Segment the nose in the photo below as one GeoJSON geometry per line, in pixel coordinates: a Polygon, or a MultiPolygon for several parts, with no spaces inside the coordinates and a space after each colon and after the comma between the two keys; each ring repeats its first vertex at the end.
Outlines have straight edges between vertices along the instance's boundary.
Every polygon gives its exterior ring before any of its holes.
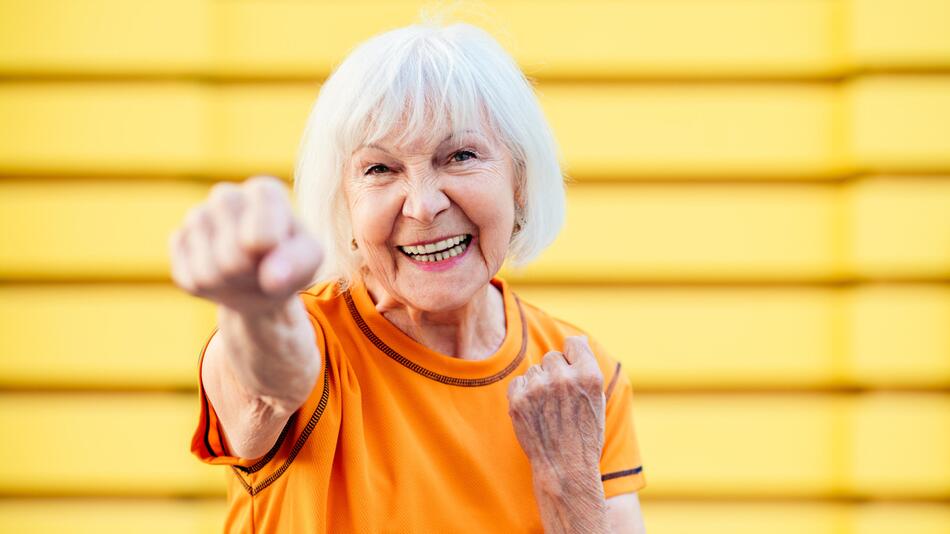
{"type": "Polygon", "coordinates": [[[411,180],[408,186],[402,210],[403,216],[414,219],[423,224],[431,224],[439,214],[450,207],[450,200],[444,192],[437,178],[430,176],[411,180]]]}

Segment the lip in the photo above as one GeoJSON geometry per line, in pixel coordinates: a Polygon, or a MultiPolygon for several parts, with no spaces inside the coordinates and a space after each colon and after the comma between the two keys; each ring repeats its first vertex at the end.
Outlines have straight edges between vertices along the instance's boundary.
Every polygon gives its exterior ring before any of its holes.
{"type": "Polygon", "coordinates": [[[477,244],[478,240],[477,236],[472,235],[470,242],[463,253],[450,259],[437,262],[424,262],[415,260],[401,253],[398,253],[401,255],[414,266],[424,271],[431,272],[438,272],[445,271],[452,268],[461,262],[469,253],[472,248],[477,244]]]}
{"type": "Polygon", "coordinates": [[[449,234],[430,240],[403,244],[397,246],[417,246],[424,245],[432,243],[436,243],[443,240],[460,235],[472,235],[474,240],[474,235],[466,232],[459,233],[449,234]]]}

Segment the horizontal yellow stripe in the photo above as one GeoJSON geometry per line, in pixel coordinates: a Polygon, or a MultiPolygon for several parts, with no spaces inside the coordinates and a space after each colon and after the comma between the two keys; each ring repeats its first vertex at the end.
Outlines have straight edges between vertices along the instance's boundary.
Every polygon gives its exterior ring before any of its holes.
{"type": "Polygon", "coordinates": [[[888,534],[906,529],[915,534],[945,534],[950,517],[950,506],[944,503],[898,503],[876,502],[856,504],[796,503],[767,503],[725,502],[655,501],[641,500],[645,522],[649,532],[669,533],[704,532],[727,534],[759,534],[766,532],[773,534],[888,534]]]}
{"type": "Polygon", "coordinates": [[[18,83],[0,84],[0,120],[15,127],[0,130],[0,172],[14,173],[163,175],[172,174],[232,174],[245,175],[260,172],[289,174],[308,112],[316,93],[316,85],[236,86],[216,87],[193,83],[90,83],[75,84],[49,83],[18,83]]]}
{"type": "Polygon", "coordinates": [[[850,241],[852,263],[861,274],[868,277],[883,278],[916,277],[914,278],[950,277],[950,179],[931,177],[926,178],[896,175],[868,178],[854,182],[848,188],[850,219],[850,241]]]}
{"type": "Polygon", "coordinates": [[[950,286],[871,286],[844,289],[794,288],[608,287],[525,286],[515,288],[523,299],[536,304],[549,313],[573,323],[595,337],[612,356],[620,360],[636,387],[648,389],[808,387],[950,387],[950,292],[950,286]]]}
{"type": "MultiPolygon", "coordinates": [[[[289,176],[307,116],[318,89],[315,84],[260,84],[215,86],[192,83],[12,83],[0,84],[0,120],[15,127],[0,131],[0,172],[92,174],[191,174],[244,175],[265,172],[289,176]]],[[[845,173],[835,134],[836,94],[832,85],[805,85],[684,87],[675,85],[643,85],[594,86],[555,84],[541,88],[541,97],[567,159],[567,173],[582,178],[680,177],[795,178],[828,177],[845,173]]]]}
{"type": "Polygon", "coordinates": [[[950,4],[944,0],[848,0],[843,3],[850,30],[848,47],[854,63],[872,69],[889,69],[902,68],[925,69],[937,67],[945,69],[950,67],[950,14],[950,4]]]}
{"type": "Polygon", "coordinates": [[[902,287],[893,283],[861,288],[848,297],[851,314],[848,319],[849,330],[845,337],[850,356],[847,366],[851,368],[853,380],[858,384],[874,386],[896,386],[927,383],[946,387],[950,381],[950,313],[950,286],[914,286],[902,287]],[[930,379],[923,379],[923,369],[928,369],[932,374],[930,379]]]}
{"type": "Polygon", "coordinates": [[[193,457],[189,450],[191,434],[197,425],[198,399],[196,394],[69,394],[25,395],[5,394],[0,397],[0,422],[6,434],[19,437],[0,445],[2,452],[18,459],[0,468],[0,489],[4,494],[47,495],[73,494],[174,496],[223,494],[225,471],[207,466],[193,457]]]}
{"type": "MultiPolygon", "coordinates": [[[[227,2],[164,2],[138,11],[118,0],[71,3],[67,6],[48,0],[25,3],[3,3],[0,12],[0,70],[19,73],[55,72],[190,73],[198,72],[235,76],[324,76],[352,47],[377,32],[414,22],[426,1],[321,3],[227,2]],[[168,43],[168,34],[176,35],[175,43],[168,43]]],[[[594,2],[581,5],[568,2],[548,2],[540,12],[533,2],[493,2],[469,4],[456,11],[456,17],[481,25],[499,37],[531,74],[545,76],[696,75],[820,75],[840,71],[840,58],[836,56],[834,4],[820,1],[775,1],[764,4],[727,0],[705,2],[594,2]],[[761,46],[762,37],[768,36],[770,47],[761,46]]]]}
{"type": "Polygon", "coordinates": [[[617,281],[643,279],[670,281],[707,279],[737,281],[754,279],[767,280],[798,279],[818,280],[839,278],[844,274],[838,257],[840,240],[838,188],[828,185],[732,185],[712,184],[675,185],[651,184],[634,187],[626,185],[605,185],[577,187],[570,190],[567,223],[557,240],[543,252],[538,261],[513,274],[519,279],[550,281],[569,280],[583,283],[595,280],[617,281]]]}
{"type": "Polygon", "coordinates": [[[750,395],[635,395],[634,414],[645,469],[650,485],[643,494],[687,496],[725,495],[738,496],[820,496],[843,495],[948,498],[950,492],[950,415],[950,396],[943,394],[896,394],[876,393],[848,396],[750,395]]]}
{"type": "MultiPolygon", "coordinates": [[[[811,179],[839,176],[860,168],[933,172],[950,168],[950,148],[947,144],[950,104],[945,76],[919,78],[884,77],[861,80],[843,90],[832,84],[717,85],[637,84],[599,85],[551,84],[540,87],[541,98],[565,155],[567,172],[578,179],[697,178],[762,179],[774,178],[811,179]]],[[[218,86],[195,83],[11,82],[0,84],[0,121],[13,126],[0,131],[0,173],[248,175],[263,172],[290,175],[301,133],[317,90],[316,84],[243,84],[218,86]]]]}
{"type": "MultiPolygon", "coordinates": [[[[944,68],[950,64],[950,52],[945,23],[950,14],[942,0],[774,0],[767,2],[744,2],[740,0],[611,2],[602,0],[580,4],[562,1],[546,2],[542,11],[531,1],[467,3],[451,17],[481,25],[499,38],[533,77],[578,77],[827,76],[862,68],[944,68]]],[[[21,74],[192,74],[234,76],[323,77],[357,44],[377,32],[415,21],[426,2],[365,0],[345,3],[168,1],[138,8],[120,0],[103,0],[62,3],[51,0],[0,3],[0,71],[21,74]]]]}
{"type": "Polygon", "coordinates": [[[0,276],[7,278],[59,278],[76,276],[101,279],[120,277],[169,277],[168,239],[171,231],[181,223],[189,207],[199,202],[207,195],[208,184],[181,182],[122,181],[2,181],[0,185],[0,227],[20,231],[7,231],[0,235],[0,276]]]}
{"type": "MultiPolygon", "coordinates": [[[[950,276],[950,248],[938,246],[950,235],[950,226],[943,214],[950,203],[950,181],[944,178],[922,179],[883,178],[844,184],[678,184],[576,185],[569,189],[568,221],[558,240],[525,270],[510,273],[514,279],[549,282],[638,281],[828,281],[853,276],[870,277],[944,279],[950,276]]],[[[0,221],[3,227],[30,229],[0,235],[0,278],[85,279],[168,278],[167,236],[182,222],[186,210],[204,198],[210,185],[185,181],[42,181],[8,180],[0,182],[0,221]]]]}
{"type": "MultiPolygon", "coordinates": [[[[634,416],[645,469],[651,483],[643,495],[658,496],[812,497],[853,496],[927,498],[950,498],[950,397],[946,394],[872,394],[849,396],[760,395],[655,395],[635,393],[634,416]]],[[[17,439],[0,442],[0,454],[18,461],[0,464],[0,491],[8,495],[221,495],[224,490],[224,467],[201,464],[188,451],[189,438],[197,420],[197,397],[192,394],[6,394],[0,395],[0,426],[17,439]]]]}
{"type": "MultiPolygon", "coordinates": [[[[861,286],[851,289],[794,288],[612,287],[533,286],[515,287],[519,297],[582,328],[600,342],[612,357],[619,359],[638,390],[869,387],[950,387],[950,286],[861,286]]],[[[197,387],[197,355],[215,325],[214,305],[166,285],[96,284],[91,285],[45,284],[0,286],[0,387],[29,388],[181,389],[197,387]]]]}
{"type": "MultiPolygon", "coordinates": [[[[641,497],[641,505],[646,525],[651,532],[709,532],[727,534],[802,534],[886,534],[911,528],[914,534],[945,534],[945,527],[950,521],[950,505],[942,503],[899,503],[877,502],[857,504],[733,501],[699,502],[695,501],[653,500],[641,497]]],[[[67,531],[74,534],[124,534],[130,532],[145,534],[206,534],[219,533],[225,520],[226,504],[223,499],[177,500],[100,500],[84,499],[14,499],[0,500],[0,530],[7,532],[59,533],[67,531]]]]}
{"type": "Polygon", "coordinates": [[[625,84],[597,86],[577,84],[551,84],[540,88],[541,100],[567,161],[567,173],[580,178],[656,178],[682,176],[740,178],[797,178],[825,177],[847,173],[837,137],[836,123],[838,95],[832,84],[744,85],[740,84],[700,85],[671,84],[625,84]]]}
{"type": "MultiPolygon", "coordinates": [[[[851,114],[850,133],[853,157],[856,165],[863,170],[878,172],[914,171],[921,172],[932,172],[936,169],[950,168],[950,75],[872,76],[857,79],[848,84],[846,92],[851,114]]],[[[950,42],[950,30],[944,36],[950,42]]]]}
{"type": "Polygon", "coordinates": [[[0,286],[0,387],[153,389],[196,388],[198,379],[197,366],[199,353],[215,324],[214,304],[194,297],[170,285],[93,284],[89,285],[48,285],[0,286]]]}
{"type": "Polygon", "coordinates": [[[68,532],[72,534],[126,534],[132,532],[139,534],[220,534],[223,528],[227,504],[223,498],[186,500],[182,499],[58,499],[17,499],[0,499],[0,531],[41,534],[52,534],[68,532]]]}
{"type": "MultiPolygon", "coordinates": [[[[560,1],[546,3],[542,11],[532,2],[490,2],[470,5],[456,11],[459,18],[483,26],[497,36],[532,76],[611,77],[629,75],[680,76],[715,75],[724,76],[753,74],[761,76],[826,74],[840,69],[834,47],[833,6],[817,1],[781,1],[759,4],[728,0],[708,2],[595,2],[582,4],[560,1]],[[760,47],[760,39],[767,34],[774,46],[760,47]]],[[[221,67],[224,73],[245,75],[262,72],[279,75],[306,73],[322,74],[341,59],[349,49],[371,35],[388,28],[413,22],[423,2],[360,2],[343,5],[242,3],[230,5],[222,17],[227,29],[221,67]],[[252,27],[258,37],[253,42],[245,37],[252,27]]]]}
{"type": "Polygon", "coordinates": [[[58,2],[54,0],[23,2],[5,0],[0,3],[0,67],[3,71],[30,74],[47,72],[100,74],[109,73],[177,73],[194,74],[206,70],[210,60],[212,12],[212,1],[171,0],[145,5],[137,5],[119,0],[85,0],[73,2],[58,2]]]}
{"type": "MultiPolygon", "coordinates": [[[[712,85],[636,84],[590,85],[554,83],[540,86],[540,97],[565,155],[567,172],[578,179],[657,179],[682,177],[744,179],[814,179],[840,176],[860,168],[885,171],[937,171],[950,169],[950,106],[948,76],[900,77],[868,77],[841,87],[831,84],[718,84],[712,85]]],[[[0,121],[13,126],[0,131],[0,172],[56,174],[153,174],[246,175],[263,172],[290,175],[300,137],[318,88],[315,83],[208,85],[198,83],[94,82],[9,82],[0,84],[0,121]]]]}

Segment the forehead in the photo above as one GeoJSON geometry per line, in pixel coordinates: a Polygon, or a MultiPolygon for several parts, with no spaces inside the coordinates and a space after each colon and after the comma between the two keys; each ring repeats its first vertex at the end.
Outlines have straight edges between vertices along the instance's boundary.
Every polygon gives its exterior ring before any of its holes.
{"type": "Polygon", "coordinates": [[[448,145],[474,141],[491,145],[495,143],[496,139],[490,132],[469,128],[462,130],[453,130],[445,128],[435,131],[395,132],[373,142],[362,145],[357,149],[371,148],[394,153],[414,154],[434,152],[444,145],[448,145]]]}
{"type": "Polygon", "coordinates": [[[472,140],[491,145],[499,143],[499,138],[488,117],[487,110],[481,109],[475,113],[459,113],[448,106],[416,105],[407,105],[398,115],[382,113],[367,120],[362,126],[363,134],[352,153],[355,153],[366,147],[381,149],[396,153],[423,153],[435,151],[444,144],[472,140]]]}

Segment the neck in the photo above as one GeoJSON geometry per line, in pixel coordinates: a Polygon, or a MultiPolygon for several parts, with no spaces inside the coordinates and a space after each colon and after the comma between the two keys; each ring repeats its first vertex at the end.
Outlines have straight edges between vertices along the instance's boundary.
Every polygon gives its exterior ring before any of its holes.
{"type": "Polygon", "coordinates": [[[456,309],[433,312],[416,308],[407,303],[395,300],[372,276],[367,274],[363,278],[368,293],[380,314],[404,333],[417,342],[437,352],[462,359],[477,360],[488,358],[499,349],[504,339],[506,330],[505,321],[504,300],[500,290],[490,283],[481,288],[466,304],[456,309]]]}

